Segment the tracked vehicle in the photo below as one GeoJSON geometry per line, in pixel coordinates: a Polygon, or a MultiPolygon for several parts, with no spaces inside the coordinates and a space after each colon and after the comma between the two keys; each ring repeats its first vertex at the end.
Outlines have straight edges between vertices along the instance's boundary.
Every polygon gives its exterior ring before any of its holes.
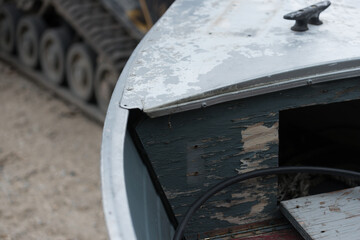
{"type": "Polygon", "coordinates": [[[172,2],[171,0],[156,1],[100,0],[6,0],[0,2],[0,55],[2,59],[10,62],[20,70],[25,72],[68,99],[74,102],[99,119],[103,118],[112,92],[118,77],[126,62],[138,42],[146,32],[157,20],[172,2]]]}
{"type": "Polygon", "coordinates": [[[111,239],[142,240],[181,240],[183,232],[186,239],[256,240],[261,239],[358,239],[360,226],[360,189],[343,190],[357,185],[357,180],[346,181],[345,176],[359,176],[360,98],[360,20],[358,16],[360,2],[356,0],[326,1],[318,3],[306,0],[222,0],[193,1],[177,0],[138,45],[121,75],[111,100],[104,127],[102,150],[102,174],[104,210],[111,239]],[[291,173],[296,175],[279,177],[273,174],[291,173]],[[296,231],[287,221],[292,218],[296,231]],[[337,174],[334,178],[318,174],[337,174]],[[310,194],[316,194],[306,199],[300,198],[310,194]],[[250,178],[237,185],[230,184],[250,178]],[[336,170],[328,168],[340,168],[348,170],[336,170]],[[304,172],[312,174],[303,177],[304,172]],[[334,190],[342,191],[330,194],[334,190]]]}

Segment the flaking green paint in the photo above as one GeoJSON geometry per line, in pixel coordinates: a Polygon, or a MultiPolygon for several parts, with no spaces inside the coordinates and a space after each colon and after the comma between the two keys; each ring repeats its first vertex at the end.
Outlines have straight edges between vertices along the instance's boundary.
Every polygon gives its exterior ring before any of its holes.
{"type": "MultiPolygon", "coordinates": [[[[274,167],[278,165],[278,140],[263,143],[260,149],[256,147],[246,150],[243,133],[251,127],[259,126],[263,129],[271,129],[277,131],[279,120],[279,111],[306,106],[351,100],[360,98],[360,78],[354,78],[298,88],[220,104],[211,107],[145,120],[137,126],[137,130],[161,183],[167,195],[176,215],[180,220],[190,204],[209,188],[221,180],[239,173],[259,168],[274,167]]],[[[228,227],[235,224],[245,223],[268,218],[276,214],[276,191],[277,181],[275,177],[258,179],[230,187],[209,200],[192,219],[188,228],[187,235],[228,227]],[[259,206],[260,212],[250,212],[254,206],[259,206]],[[263,209],[261,203],[265,203],[263,209]]]]}

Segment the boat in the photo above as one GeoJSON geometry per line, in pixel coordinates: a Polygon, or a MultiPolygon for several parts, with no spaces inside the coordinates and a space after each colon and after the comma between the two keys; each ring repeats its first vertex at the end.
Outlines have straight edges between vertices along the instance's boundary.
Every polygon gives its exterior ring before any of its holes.
{"type": "Polygon", "coordinates": [[[314,173],[325,173],[323,168],[338,168],[354,171],[359,170],[358,155],[360,132],[360,115],[357,110],[360,106],[360,32],[360,1],[350,0],[326,1],[318,3],[307,0],[255,0],[251,1],[231,0],[206,0],[201,1],[177,0],[173,4],[141,41],[127,63],[118,81],[110,102],[104,126],[101,159],[103,204],[110,239],[136,240],[172,240],[178,227],[192,204],[217,184],[227,179],[252,173],[269,169],[284,169],[293,173],[300,169],[298,174],[279,176],[269,174],[224,188],[205,202],[191,218],[183,232],[186,239],[301,239],[298,233],[283,216],[279,209],[279,201],[354,187],[357,182],[344,179],[345,173],[339,177],[313,177],[314,173]],[[309,173],[313,175],[303,175],[300,170],[309,173]]]}

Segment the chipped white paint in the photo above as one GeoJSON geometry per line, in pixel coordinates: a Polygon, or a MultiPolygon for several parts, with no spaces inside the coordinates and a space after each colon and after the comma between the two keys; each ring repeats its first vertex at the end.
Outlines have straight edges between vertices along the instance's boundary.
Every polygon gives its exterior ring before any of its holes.
{"type": "Polygon", "coordinates": [[[300,198],[281,202],[281,210],[290,221],[306,240],[320,240],[324,239],[329,240],[341,240],[360,239],[359,235],[360,225],[360,187],[354,187],[356,188],[347,189],[339,191],[300,198]]]}
{"type": "MultiPolygon", "coordinates": [[[[332,76],[337,73],[354,76],[359,75],[358,68],[349,74],[349,70],[358,67],[350,64],[344,65],[340,63],[359,60],[360,36],[360,19],[358,15],[360,8],[360,0],[337,0],[320,16],[324,23],[320,26],[310,26],[309,31],[301,33],[292,32],[290,28],[295,22],[282,19],[284,14],[311,5],[315,1],[305,0],[248,0],[197,0],[177,0],[143,40],[142,45],[128,69],[127,81],[121,105],[126,108],[139,108],[150,114],[164,110],[173,111],[181,111],[195,101],[228,95],[231,99],[245,97],[243,90],[250,91],[261,86],[267,88],[263,92],[275,91],[274,84],[302,80],[306,77],[311,77],[314,81],[321,77],[332,76]],[[320,66],[314,73],[306,68],[320,66]]],[[[218,99],[211,102],[213,104],[224,100],[218,99]]],[[[201,103],[192,108],[201,107],[201,103]]]]}
{"type": "MultiPolygon", "coordinates": [[[[124,86],[124,82],[118,80],[114,93],[110,102],[104,126],[102,143],[101,156],[102,193],[103,199],[104,214],[106,221],[110,240],[138,240],[149,239],[166,240],[171,239],[174,234],[174,229],[168,218],[159,196],[151,182],[147,169],[141,160],[130,140],[130,138],[126,132],[128,121],[129,111],[126,109],[119,108],[119,103],[124,86]],[[130,178],[134,176],[140,176],[134,181],[130,178]],[[137,201],[131,201],[134,197],[137,201]]],[[[126,76],[128,72],[125,67],[122,77],[126,76]]],[[[128,62],[132,62],[135,57],[131,57],[128,62]]]]}

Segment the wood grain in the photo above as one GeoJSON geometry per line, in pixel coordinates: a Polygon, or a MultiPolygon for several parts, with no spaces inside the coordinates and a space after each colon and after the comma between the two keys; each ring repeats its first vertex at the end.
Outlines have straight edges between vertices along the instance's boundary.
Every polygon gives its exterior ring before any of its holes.
{"type": "Polygon", "coordinates": [[[281,209],[284,214],[292,223],[305,239],[310,240],[320,240],[324,239],[328,240],[349,239],[360,239],[360,187],[354,188],[328,193],[311,196],[281,202],[281,209]]]}

